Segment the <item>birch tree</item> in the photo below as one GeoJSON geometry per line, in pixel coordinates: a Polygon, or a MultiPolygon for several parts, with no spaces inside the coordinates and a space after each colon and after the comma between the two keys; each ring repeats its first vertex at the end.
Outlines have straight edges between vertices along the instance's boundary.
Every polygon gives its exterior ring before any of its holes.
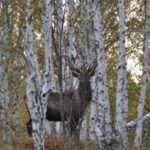
{"type": "MultiPolygon", "coordinates": [[[[0,92],[1,102],[2,110],[1,115],[2,113],[2,135],[3,141],[4,143],[8,143],[9,137],[9,132],[8,117],[8,106],[9,102],[8,89],[8,84],[7,77],[6,66],[4,64],[0,64],[0,90],[1,88],[0,92]]],[[[4,56],[1,54],[0,53],[1,57],[0,55],[1,60],[4,60],[1,58],[6,57],[4,56]]]]}
{"type": "MultiPolygon", "coordinates": [[[[69,57],[73,60],[77,57],[76,42],[75,35],[75,26],[74,28],[75,22],[75,15],[74,17],[75,9],[75,4],[74,0],[68,0],[66,1],[68,10],[67,15],[68,15],[67,18],[67,24],[68,38],[69,44],[67,54],[68,52],[69,57]]],[[[78,84],[78,82],[76,78],[72,77],[70,78],[72,78],[72,82],[69,82],[73,85],[72,86],[76,88],[78,84]]],[[[71,76],[71,74],[68,75],[71,76]]]]}
{"type": "Polygon", "coordinates": [[[13,80],[13,89],[14,87],[13,92],[13,113],[12,111],[13,115],[12,117],[13,121],[13,135],[16,136],[18,135],[19,123],[19,81],[20,83],[19,78],[18,69],[16,73],[14,73],[13,80]]]}
{"type": "Polygon", "coordinates": [[[39,150],[44,150],[44,145],[45,125],[45,120],[46,116],[48,92],[53,88],[52,78],[51,78],[53,74],[52,59],[52,7],[52,1],[50,0],[45,0],[44,2],[44,6],[42,20],[42,25],[44,38],[45,56],[45,70],[43,83],[41,77],[39,70],[39,66],[37,54],[34,42],[33,35],[33,30],[34,32],[32,21],[33,21],[32,10],[32,2],[33,1],[29,0],[27,2],[27,15],[26,36],[26,43],[27,47],[25,50],[26,57],[27,61],[27,85],[26,90],[27,94],[27,102],[31,117],[32,121],[32,133],[34,141],[35,142],[34,149],[39,150]]]}
{"type": "Polygon", "coordinates": [[[117,87],[116,104],[116,130],[119,135],[119,139],[121,136],[121,139],[123,143],[124,148],[127,149],[127,139],[126,122],[126,118],[128,111],[128,109],[127,104],[128,106],[127,99],[127,87],[126,71],[125,48],[125,22],[124,5],[124,0],[118,0],[119,12],[119,53],[118,68],[118,72],[117,87]]]}
{"type": "MultiPolygon", "coordinates": [[[[0,51],[0,59],[1,63],[0,64],[0,93],[2,109],[2,129],[3,141],[4,143],[8,143],[9,137],[9,133],[8,116],[8,106],[9,102],[8,85],[8,79],[7,77],[8,73],[8,69],[7,65],[6,60],[8,57],[4,52],[0,51]]],[[[4,22],[2,34],[1,37],[5,45],[9,43],[10,33],[10,22],[8,14],[8,2],[4,2],[3,0],[2,5],[2,9],[4,13],[4,17],[3,24],[4,22]]]]}
{"type": "Polygon", "coordinates": [[[32,124],[32,135],[35,143],[34,145],[34,149],[36,150],[40,150],[44,149],[44,136],[42,130],[39,128],[43,127],[42,124],[41,112],[42,113],[41,107],[40,91],[41,85],[41,81],[39,72],[39,68],[37,58],[37,54],[35,50],[33,38],[33,34],[32,13],[32,9],[31,0],[28,0],[27,3],[27,17],[26,34],[26,38],[27,48],[25,49],[26,57],[29,63],[27,67],[28,67],[27,73],[26,86],[27,104],[31,116],[32,124]]]}
{"type": "Polygon", "coordinates": [[[96,116],[95,116],[97,112],[96,111],[96,103],[92,102],[92,104],[90,106],[90,114],[89,119],[90,117],[89,122],[89,139],[94,140],[96,140],[95,130],[94,126],[95,128],[95,120],[96,116]]]}
{"type": "Polygon", "coordinates": [[[140,94],[138,107],[137,110],[137,114],[136,129],[135,146],[136,149],[140,150],[140,148],[142,141],[143,124],[143,119],[144,105],[146,93],[147,86],[148,70],[148,54],[149,46],[150,30],[150,0],[145,0],[145,19],[144,36],[144,43],[143,50],[144,58],[143,69],[143,73],[141,85],[141,90],[140,94]]]}
{"type": "Polygon", "coordinates": [[[86,33],[85,18],[87,10],[87,4],[85,0],[81,0],[83,1],[80,1],[80,27],[79,32],[80,30],[79,46],[80,52],[82,56],[86,61],[87,58],[87,45],[86,41],[87,43],[86,38],[86,33]]]}
{"type": "Polygon", "coordinates": [[[66,9],[64,5],[65,5],[63,1],[64,0],[56,0],[57,18],[58,23],[56,28],[57,28],[59,34],[58,37],[58,46],[60,57],[59,61],[60,65],[59,68],[60,66],[60,70],[59,74],[60,72],[59,76],[61,77],[59,77],[62,83],[60,83],[60,86],[62,86],[62,89],[60,90],[64,91],[65,87],[65,61],[64,57],[65,53],[64,44],[64,29],[65,13],[66,9]]]}
{"type": "Polygon", "coordinates": [[[98,139],[100,145],[103,149],[107,148],[105,146],[107,145],[108,146],[111,142],[112,136],[112,132],[111,121],[108,94],[107,84],[106,69],[105,56],[104,45],[104,41],[102,23],[102,19],[100,2],[98,0],[94,0],[93,3],[92,9],[93,13],[94,32],[95,36],[95,49],[96,47],[98,65],[97,70],[97,88],[98,88],[97,92],[98,113],[96,116],[96,135],[98,139]],[[107,144],[105,145],[105,141],[107,144]]]}
{"type": "MultiPolygon", "coordinates": [[[[53,6],[53,1],[51,0],[44,0],[43,10],[42,21],[42,26],[44,38],[45,57],[45,70],[44,79],[43,92],[45,91],[46,92],[53,91],[55,89],[54,76],[53,62],[52,57],[52,51],[53,47],[52,40],[52,15],[54,10],[52,6],[53,6]]],[[[44,101],[46,102],[45,104],[45,108],[47,107],[47,99],[49,97],[46,97],[46,99],[44,101]]],[[[46,109],[44,113],[45,115],[46,113],[46,109]]],[[[48,122],[47,123],[48,125],[48,122]]]]}
{"type": "Polygon", "coordinates": [[[74,0],[67,0],[68,14],[68,21],[67,19],[68,25],[68,36],[69,44],[68,53],[69,57],[73,59],[76,58],[77,53],[76,51],[75,44],[76,46],[75,41],[75,35],[74,22],[75,24],[74,18],[75,4],[74,0]]]}
{"type": "Polygon", "coordinates": [[[54,74],[52,58],[52,47],[53,49],[52,40],[52,17],[53,9],[52,4],[53,4],[52,0],[43,0],[44,4],[43,7],[42,24],[42,29],[44,37],[45,56],[45,81],[44,92],[45,90],[49,91],[50,89],[54,89],[55,85],[54,84],[54,78],[53,80],[54,74]]]}

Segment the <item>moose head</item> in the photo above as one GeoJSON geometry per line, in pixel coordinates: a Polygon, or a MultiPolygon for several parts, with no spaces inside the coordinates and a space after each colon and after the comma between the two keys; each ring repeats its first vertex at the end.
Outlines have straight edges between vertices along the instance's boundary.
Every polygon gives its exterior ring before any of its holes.
{"type": "Polygon", "coordinates": [[[91,63],[90,64],[86,62],[81,63],[77,68],[77,65],[73,64],[71,60],[69,58],[68,60],[68,64],[73,76],[77,78],[79,80],[79,84],[78,91],[80,98],[79,98],[81,102],[84,102],[85,104],[91,100],[91,90],[90,81],[91,77],[93,77],[96,71],[97,63],[97,61],[95,60],[91,63]]]}

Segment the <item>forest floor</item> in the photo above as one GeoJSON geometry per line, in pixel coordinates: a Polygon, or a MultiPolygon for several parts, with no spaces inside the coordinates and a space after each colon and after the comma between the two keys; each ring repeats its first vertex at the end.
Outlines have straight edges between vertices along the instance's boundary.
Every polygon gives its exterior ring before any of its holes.
{"type": "MultiPolygon", "coordinates": [[[[85,141],[83,146],[83,144],[82,143],[81,150],[100,150],[97,145],[92,142],[89,142],[85,141]]],[[[0,141],[0,150],[13,150],[13,147],[12,142],[11,142],[8,144],[3,144],[1,140],[0,141]]],[[[31,147],[23,147],[23,145],[17,145],[15,149],[14,150],[33,150],[33,146],[32,148],[33,144],[31,147]]],[[[150,150],[150,144],[148,141],[146,145],[146,143],[144,143],[141,149],[142,150],[150,150]]],[[[63,146],[55,148],[46,148],[46,150],[63,150],[63,146]]],[[[133,150],[133,148],[130,148],[133,146],[130,146],[128,150],[133,150]]],[[[30,139],[29,137],[28,140],[30,139]]],[[[26,138],[27,140],[27,137],[26,138]]]]}
{"type": "MultiPolygon", "coordinates": [[[[26,146],[22,144],[15,145],[15,148],[14,146],[11,141],[9,144],[3,144],[1,141],[0,143],[0,150],[33,150],[33,142],[32,144],[30,143],[26,144],[26,146]]],[[[81,148],[81,150],[99,150],[97,145],[93,143],[89,142],[84,142],[84,146],[82,143],[81,148]]],[[[59,146],[59,147],[57,146],[52,148],[51,146],[53,145],[50,146],[45,149],[48,150],[63,150],[63,146],[59,146]]]]}
{"type": "MultiPolygon", "coordinates": [[[[27,142],[26,146],[28,146],[28,148],[26,147],[25,146],[23,147],[24,144],[22,142],[18,142],[16,148],[14,150],[32,150],[33,148],[33,142],[31,138],[29,137],[28,136],[25,128],[24,128],[20,130],[19,139],[20,141],[25,140],[23,141],[27,141],[27,142]]],[[[12,138],[13,140],[12,136],[10,136],[9,140],[9,144],[5,144],[2,142],[1,123],[0,126],[0,150],[13,150],[13,145],[12,138]]],[[[81,146],[81,150],[100,150],[97,145],[93,142],[89,141],[86,141],[82,142],[81,146]]],[[[141,150],[150,150],[150,138],[149,138],[150,136],[146,136],[148,137],[144,137],[144,138],[141,150]]],[[[54,139],[53,142],[49,142],[50,144],[48,145],[46,150],[63,150],[63,146],[61,140],[62,142],[61,138],[57,138],[59,142],[60,139],[60,144],[59,143],[58,141],[58,145],[60,145],[62,145],[56,148],[50,148],[50,147],[55,144],[54,139]]],[[[132,137],[129,140],[129,146],[128,150],[133,150],[133,139],[134,139],[131,135],[128,137],[132,137]]],[[[50,137],[50,141],[53,141],[51,140],[55,138],[50,137]]],[[[9,134],[11,135],[11,133],[9,134]]]]}

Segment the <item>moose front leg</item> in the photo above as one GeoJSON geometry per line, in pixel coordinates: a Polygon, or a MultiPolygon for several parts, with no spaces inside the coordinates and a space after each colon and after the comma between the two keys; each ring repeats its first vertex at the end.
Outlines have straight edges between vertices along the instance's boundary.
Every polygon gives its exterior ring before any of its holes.
{"type": "Polygon", "coordinates": [[[68,122],[68,132],[69,130],[68,135],[66,138],[68,138],[64,141],[66,141],[64,147],[65,150],[71,150],[69,149],[76,150],[80,150],[79,139],[80,134],[79,119],[74,119],[72,116],[68,122]]]}

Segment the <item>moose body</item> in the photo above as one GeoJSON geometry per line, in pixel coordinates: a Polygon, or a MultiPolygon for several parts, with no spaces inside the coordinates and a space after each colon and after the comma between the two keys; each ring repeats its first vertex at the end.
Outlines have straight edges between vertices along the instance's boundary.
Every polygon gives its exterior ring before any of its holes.
{"type": "Polygon", "coordinates": [[[64,120],[67,120],[68,117],[72,117],[76,120],[75,118],[79,118],[81,116],[82,110],[81,105],[82,105],[80,101],[78,101],[78,94],[77,94],[73,91],[67,91],[62,94],[63,96],[62,101],[63,99],[63,107],[61,104],[60,94],[58,93],[51,93],[49,94],[47,110],[46,116],[47,120],[54,121],[61,121],[62,119],[61,114],[63,111],[64,115],[64,120]]]}
{"type": "MultiPolygon", "coordinates": [[[[88,67],[84,65],[79,69],[74,67],[71,68],[73,76],[77,77],[79,80],[79,85],[77,90],[72,89],[62,92],[62,100],[60,97],[60,93],[58,92],[50,92],[48,98],[48,102],[46,115],[46,119],[49,121],[62,121],[64,118],[64,121],[69,121],[71,132],[76,129],[76,125],[77,126],[79,121],[82,117],[87,107],[90,102],[92,97],[92,93],[90,84],[90,80],[92,76],[93,76],[95,72],[96,64],[93,65],[88,67]],[[63,118],[62,115],[62,111],[63,113],[63,118]]],[[[27,124],[27,127],[29,135],[31,135],[32,134],[31,119],[30,119],[27,124]]]]}

